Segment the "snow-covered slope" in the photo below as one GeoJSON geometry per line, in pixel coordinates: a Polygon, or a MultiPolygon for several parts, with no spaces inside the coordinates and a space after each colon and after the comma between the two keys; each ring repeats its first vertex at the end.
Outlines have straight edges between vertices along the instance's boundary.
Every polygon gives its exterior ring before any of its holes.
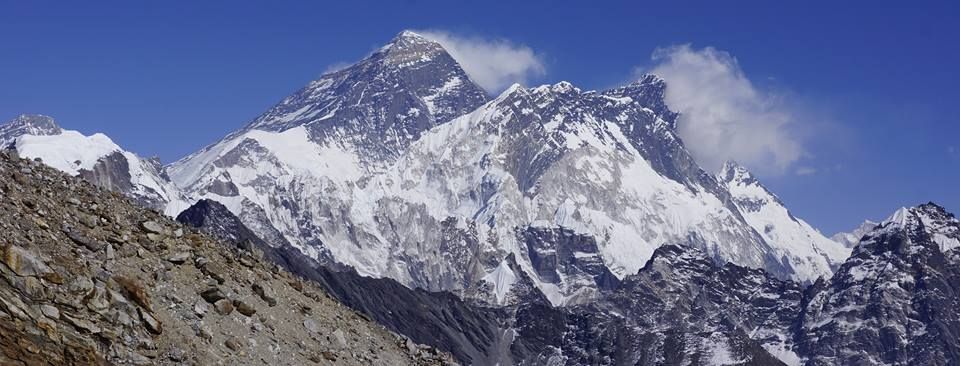
{"type": "Polygon", "coordinates": [[[794,216],[775,195],[768,190],[745,168],[734,162],[726,162],[718,176],[718,180],[726,185],[735,203],[748,223],[758,232],[773,249],[776,256],[782,258],[793,270],[792,278],[801,282],[807,281],[811,282],[822,276],[827,278],[831,276],[834,268],[838,266],[849,256],[850,250],[837,242],[827,238],[804,221],[794,216]]]}
{"type": "Polygon", "coordinates": [[[376,239],[362,245],[333,248],[334,256],[373,274],[392,270],[389,253],[417,247],[419,253],[439,251],[450,244],[432,240],[416,226],[400,221],[408,217],[440,222],[451,216],[476,233],[477,247],[461,248],[465,252],[479,250],[479,257],[498,259],[513,252],[520,264],[538,280],[542,291],[557,305],[599,287],[598,276],[586,275],[576,266],[559,266],[555,269],[536,268],[534,253],[559,249],[551,242],[518,240],[517,231],[529,228],[563,228],[596,240],[596,248],[573,253],[579,263],[594,257],[618,277],[637,272],[658,246],[675,241],[702,247],[718,259],[783,272],[785,268],[771,260],[769,247],[741,218],[735,207],[725,206],[723,193],[711,176],[681,170],[691,160],[672,130],[673,114],[660,105],[640,103],[662,93],[665,84],[658,78],[648,77],[625,88],[604,92],[584,92],[566,83],[527,89],[516,85],[474,112],[432,129],[409,148],[392,169],[371,179],[352,206],[354,231],[365,232],[376,239]],[[377,250],[379,262],[364,260],[359,248],[377,250]],[[403,225],[383,225],[399,221],[403,225]]]}
{"type": "Polygon", "coordinates": [[[76,131],[62,129],[48,116],[22,115],[0,127],[0,140],[10,149],[14,150],[22,157],[33,159],[39,158],[47,165],[74,176],[78,175],[102,187],[119,191],[149,207],[164,211],[167,215],[174,215],[189,205],[172,182],[164,178],[161,165],[157,161],[144,159],[121,148],[105,135],[100,133],[86,136],[76,131]]]}

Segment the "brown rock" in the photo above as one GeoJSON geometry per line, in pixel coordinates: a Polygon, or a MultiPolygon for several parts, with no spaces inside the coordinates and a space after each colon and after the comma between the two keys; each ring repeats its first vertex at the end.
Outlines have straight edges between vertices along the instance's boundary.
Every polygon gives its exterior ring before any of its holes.
{"type": "Polygon", "coordinates": [[[50,305],[45,304],[40,306],[40,309],[43,314],[47,317],[56,320],[60,318],[60,314],[59,309],[51,305],[50,305]]]}
{"type": "Polygon", "coordinates": [[[323,358],[329,361],[334,362],[338,359],[337,358],[336,354],[331,351],[322,351],[321,354],[323,358]]]}
{"type": "Polygon", "coordinates": [[[214,307],[219,314],[224,315],[228,315],[233,312],[234,308],[233,304],[227,299],[222,299],[214,302],[214,307]]]}
{"type": "Polygon", "coordinates": [[[189,252],[179,252],[169,256],[166,260],[170,262],[179,265],[184,263],[191,258],[191,253],[189,252]]]}
{"type": "Polygon", "coordinates": [[[250,317],[256,313],[256,309],[248,303],[238,300],[233,300],[233,304],[236,310],[243,315],[250,317]]]}
{"type": "Polygon", "coordinates": [[[255,263],[254,263],[253,259],[247,256],[241,256],[239,260],[240,263],[246,267],[251,268],[253,267],[255,263]]]}
{"type": "Polygon", "coordinates": [[[35,255],[27,250],[16,245],[11,244],[6,247],[3,252],[3,263],[15,273],[19,276],[42,276],[53,272],[44,262],[35,255]]]}
{"type": "Polygon", "coordinates": [[[91,215],[81,214],[79,218],[80,222],[89,228],[95,228],[99,223],[99,218],[93,215],[91,215]]]}
{"type": "Polygon", "coordinates": [[[141,223],[141,228],[145,231],[149,233],[159,234],[163,234],[165,232],[165,228],[160,224],[154,221],[145,221],[141,223]]]}
{"type": "Polygon", "coordinates": [[[203,299],[209,303],[215,303],[220,300],[225,299],[226,297],[219,288],[215,287],[211,287],[199,293],[203,299]]]}
{"type": "Polygon", "coordinates": [[[139,315],[144,324],[149,331],[154,334],[162,334],[162,323],[158,320],[151,314],[142,308],[138,308],[139,315]]]}
{"type": "Polygon", "coordinates": [[[268,304],[268,306],[272,307],[277,305],[277,301],[276,296],[273,291],[269,288],[265,287],[258,283],[254,283],[252,286],[254,293],[258,295],[262,300],[268,304]]]}
{"type": "Polygon", "coordinates": [[[66,314],[62,314],[61,318],[71,325],[75,327],[78,331],[94,334],[101,332],[101,328],[92,322],[86,319],[74,317],[66,314]]]}
{"type": "Polygon", "coordinates": [[[126,296],[139,305],[148,310],[152,310],[151,303],[149,297],[149,295],[145,289],[136,279],[120,276],[114,276],[113,279],[124,291],[126,296]]]}
{"type": "Polygon", "coordinates": [[[72,231],[67,232],[67,236],[74,242],[83,246],[87,248],[93,252],[97,252],[105,246],[105,244],[100,242],[85,235],[75,230],[70,230],[72,231]]]}
{"type": "Polygon", "coordinates": [[[230,337],[225,341],[225,345],[230,349],[234,351],[239,351],[242,347],[242,345],[240,341],[235,337],[230,337]]]}

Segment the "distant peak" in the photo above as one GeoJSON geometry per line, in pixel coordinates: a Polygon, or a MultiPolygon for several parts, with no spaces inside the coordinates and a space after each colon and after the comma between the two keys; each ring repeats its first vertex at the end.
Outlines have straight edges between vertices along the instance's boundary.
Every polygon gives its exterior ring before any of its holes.
{"type": "Polygon", "coordinates": [[[757,182],[757,180],[749,170],[733,160],[727,160],[723,165],[718,175],[719,180],[723,182],[730,183],[735,182],[748,184],[757,182]]]}
{"type": "Polygon", "coordinates": [[[634,82],[635,84],[648,85],[667,85],[664,79],[657,75],[648,73],[642,75],[638,80],[634,82]]]}
{"type": "Polygon", "coordinates": [[[561,81],[551,86],[551,91],[558,93],[562,93],[575,92],[579,93],[581,90],[573,85],[573,84],[567,81],[561,81]]]}
{"type": "Polygon", "coordinates": [[[380,58],[389,65],[393,65],[399,67],[407,67],[435,60],[448,58],[452,60],[452,58],[447,51],[441,44],[422,35],[408,30],[405,30],[396,35],[388,44],[382,47],[378,53],[373,56],[375,58],[380,58]]]}
{"type": "Polygon", "coordinates": [[[911,208],[902,207],[895,212],[881,224],[881,230],[885,232],[903,230],[909,232],[926,232],[944,251],[960,246],[960,223],[955,216],[944,208],[932,202],[928,202],[911,208]]]}
{"type": "Polygon", "coordinates": [[[394,52],[399,51],[408,50],[412,48],[440,50],[445,51],[439,43],[420,34],[409,30],[404,30],[396,35],[388,44],[383,47],[383,51],[390,51],[394,52]]]}
{"type": "Polygon", "coordinates": [[[891,223],[902,226],[906,226],[914,218],[924,219],[924,221],[935,220],[940,220],[955,221],[954,215],[946,210],[945,208],[932,202],[928,202],[911,208],[902,207],[897,210],[889,217],[883,221],[883,224],[891,223]]]}
{"type": "Polygon", "coordinates": [[[877,254],[891,252],[899,255],[913,255],[919,253],[924,253],[931,249],[937,249],[942,253],[960,247],[960,223],[954,215],[935,203],[926,203],[911,208],[903,207],[896,210],[892,215],[875,227],[862,233],[856,233],[860,238],[855,238],[850,244],[855,244],[854,257],[863,253],[877,254]],[[895,240],[890,237],[901,237],[909,240],[895,240]]]}
{"type": "Polygon", "coordinates": [[[901,226],[905,226],[911,214],[909,209],[905,207],[900,207],[902,208],[897,209],[894,213],[885,220],[884,219],[884,223],[892,223],[901,226]]]}
{"type": "Polygon", "coordinates": [[[520,93],[526,94],[526,89],[518,83],[514,83],[500,94],[496,99],[503,99],[512,95],[520,93]]]}
{"type": "Polygon", "coordinates": [[[605,95],[617,97],[629,97],[633,100],[651,109],[666,122],[671,129],[676,129],[676,122],[679,114],[671,110],[665,101],[667,84],[663,79],[656,75],[650,74],[645,74],[636,80],[626,85],[611,89],[601,92],[605,95]]]}
{"type": "Polygon", "coordinates": [[[948,212],[945,208],[933,202],[928,202],[917,206],[917,209],[922,211],[926,213],[930,213],[943,216],[944,215],[948,215],[952,217],[952,214],[948,212]]]}
{"type": "Polygon", "coordinates": [[[61,134],[62,130],[55,122],[53,118],[45,115],[33,114],[23,114],[4,124],[0,124],[0,149],[5,148],[14,143],[18,137],[26,135],[42,136],[57,135],[61,134]]]}
{"type": "Polygon", "coordinates": [[[53,118],[49,116],[40,114],[22,114],[7,123],[8,125],[17,126],[31,126],[44,129],[60,129],[53,118]]]}
{"type": "Polygon", "coordinates": [[[422,39],[426,40],[426,38],[420,34],[410,30],[404,30],[397,34],[398,35],[394,38],[396,39],[422,39]]]}

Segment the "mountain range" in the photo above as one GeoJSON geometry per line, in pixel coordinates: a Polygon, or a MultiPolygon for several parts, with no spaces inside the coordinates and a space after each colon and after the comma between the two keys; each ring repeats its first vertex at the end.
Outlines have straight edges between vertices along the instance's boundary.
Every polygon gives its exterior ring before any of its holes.
{"type": "Polygon", "coordinates": [[[535,87],[512,86],[496,96],[488,96],[438,42],[406,30],[361,61],[318,78],[223,139],[166,166],[122,149],[105,135],[63,130],[47,116],[23,115],[0,127],[0,146],[107,189],[121,192],[134,201],[229,241],[265,252],[268,258],[321,285],[337,299],[395,331],[454,354],[464,364],[904,364],[929,349],[925,364],[950,364],[959,345],[941,335],[953,332],[951,305],[957,226],[955,218],[933,203],[903,210],[881,224],[868,222],[853,232],[828,238],[801,219],[744,167],[728,161],[718,173],[703,170],[694,159],[677,133],[678,114],[664,102],[668,82],[648,74],[627,85],[600,91],[582,90],[567,82],[535,87]],[[456,318],[408,315],[422,322],[407,325],[374,297],[395,298],[398,306],[459,314],[456,318]],[[344,284],[371,289],[368,294],[344,284]]]}

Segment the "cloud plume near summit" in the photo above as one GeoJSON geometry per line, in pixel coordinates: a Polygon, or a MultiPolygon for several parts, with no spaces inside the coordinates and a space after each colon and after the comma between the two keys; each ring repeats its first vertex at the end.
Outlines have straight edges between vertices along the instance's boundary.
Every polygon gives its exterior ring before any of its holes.
{"type": "Polygon", "coordinates": [[[727,52],[710,47],[696,49],[687,44],[656,49],[652,55],[653,67],[642,71],[658,75],[667,81],[666,101],[673,109],[682,113],[677,127],[681,136],[700,164],[707,169],[716,170],[727,160],[735,160],[757,171],[772,174],[783,174],[793,164],[806,155],[797,115],[787,103],[776,95],[757,87],[745,74],[734,57],[727,52]]]}
{"type": "Polygon", "coordinates": [[[417,33],[442,45],[453,58],[457,60],[472,80],[489,93],[496,94],[514,83],[526,84],[531,79],[545,74],[546,70],[542,57],[529,47],[506,39],[497,39],[474,36],[465,36],[441,30],[418,30],[417,33]]]}

